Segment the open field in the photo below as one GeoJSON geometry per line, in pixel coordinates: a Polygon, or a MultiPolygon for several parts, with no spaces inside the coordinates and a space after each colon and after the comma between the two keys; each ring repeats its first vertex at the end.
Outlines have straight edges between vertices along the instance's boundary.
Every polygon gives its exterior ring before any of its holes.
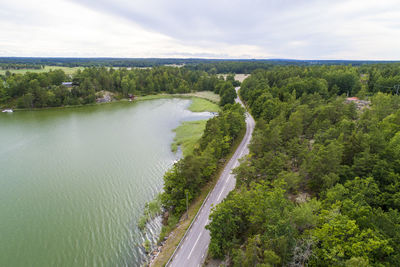
{"type": "MultiPolygon", "coordinates": [[[[76,70],[81,69],[81,70],[85,68],[81,67],[71,67],[53,66],[45,66],[44,68],[40,69],[21,69],[15,70],[17,69],[12,69],[8,70],[8,71],[12,72],[10,73],[23,74],[27,72],[31,72],[38,73],[47,72],[51,70],[56,70],[60,69],[64,71],[67,74],[73,74],[76,70]]],[[[7,70],[4,70],[0,69],[0,75],[4,75],[5,74],[7,70]]]]}
{"type": "Polygon", "coordinates": [[[207,120],[200,120],[198,121],[185,121],[173,131],[177,134],[175,135],[174,141],[171,146],[172,151],[175,153],[180,145],[184,156],[186,156],[192,153],[203,133],[206,125],[207,120]]]}
{"type": "MultiPolygon", "coordinates": [[[[235,74],[235,80],[236,80],[240,82],[244,82],[242,81],[249,76],[251,75],[249,74],[235,74]]],[[[226,77],[229,75],[227,74],[218,74],[221,75],[226,79],[226,77]]]]}
{"type": "Polygon", "coordinates": [[[241,82],[243,82],[243,80],[249,76],[249,74],[235,74],[235,79],[241,82]]]}

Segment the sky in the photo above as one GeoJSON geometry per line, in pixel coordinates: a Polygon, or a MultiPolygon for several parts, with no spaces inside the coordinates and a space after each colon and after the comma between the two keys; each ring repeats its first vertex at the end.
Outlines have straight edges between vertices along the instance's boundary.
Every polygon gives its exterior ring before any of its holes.
{"type": "Polygon", "coordinates": [[[151,57],[174,58],[247,58],[270,59],[276,58],[295,59],[338,59],[361,60],[400,60],[400,0],[229,0],[87,0],[0,0],[0,56],[67,57],[122,57],[137,58],[151,57]]]}

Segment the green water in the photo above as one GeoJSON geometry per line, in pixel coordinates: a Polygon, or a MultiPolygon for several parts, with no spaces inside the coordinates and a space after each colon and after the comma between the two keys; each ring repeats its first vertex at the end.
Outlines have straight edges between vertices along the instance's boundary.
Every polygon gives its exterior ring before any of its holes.
{"type": "Polygon", "coordinates": [[[141,245],[145,239],[155,240],[160,230],[160,222],[156,220],[149,224],[147,232],[143,234],[136,227],[145,203],[153,198],[162,188],[162,178],[165,171],[171,166],[178,156],[170,151],[170,145],[174,136],[172,129],[176,128],[182,120],[206,119],[210,114],[200,113],[193,113],[187,110],[190,100],[178,99],[161,99],[134,103],[123,103],[68,109],[25,112],[16,112],[9,114],[0,113],[0,266],[138,266],[143,262],[145,255],[141,245]]]}

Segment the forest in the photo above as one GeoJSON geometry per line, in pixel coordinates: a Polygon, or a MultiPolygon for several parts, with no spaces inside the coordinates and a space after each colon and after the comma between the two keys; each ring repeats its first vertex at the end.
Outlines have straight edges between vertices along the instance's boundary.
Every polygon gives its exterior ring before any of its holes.
{"type": "Polygon", "coordinates": [[[78,70],[71,76],[65,74],[63,70],[53,70],[48,72],[38,73],[14,74],[0,75],[0,107],[15,108],[38,108],[80,105],[95,103],[97,98],[102,98],[105,91],[112,93],[115,99],[127,98],[130,94],[136,96],[163,93],[188,93],[192,91],[213,91],[221,95],[221,104],[232,102],[236,94],[233,84],[233,75],[228,75],[226,80],[221,76],[211,75],[203,71],[193,71],[182,68],[161,66],[148,69],[138,69],[95,67],[78,70]],[[73,82],[71,87],[64,86],[62,82],[73,82]]]}
{"type": "Polygon", "coordinates": [[[172,65],[195,64],[199,62],[208,61],[201,59],[187,59],[165,58],[63,58],[19,57],[2,57],[0,60],[0,67],[5,67],[15,65],[40,66],[46,65],[49,66],[80,67],[146,67],[150,67],[168,65],[172,65]]]}
{"type": "Polygon", "coordinates": [[[400,67],[397,63],[356,66],[280,66],[267,70],[257,70],[241,84],[240,94],[257,122],[250,147],[250,153],[235,171],[237,179],[236,187],[221,204],[217,205],[210,216],[211,222],[207,227],[212,235],[209,250],[211,257],[223,259],[232,266],[399,266],[400,255],[400,101],[396,88],[400,81],[400,67]]]}
{"type": "MultiPolygon", "coordinates": [[[[356,66],[372,64],[379,63],[375,61],[360,61],[338,60],[301,60],[279,59],[271,59],[269,60],[223,60],[205,61],[201,61],[193,63],[188,63],[184,67],[192,70],[202,70],[212,74],[219,73],[227,73],[248,74],[258,69],[262,69],[266,70],[271,69],[277,66],[306,66],[323,65],[327,66],[332,65],[349,65],[356,66]]],[[[385,62],[379,62],[380,65],[385,62]]]]}
{"type": "Polygon", "coordinates": [[[319,65],[350,65],[357,66],[371,64],[393,63],[396,61],[387,61],[333,60],[304,60],[282,59],[213,59],[191,58],[59,58],[31,57],[0,57],[0,69],[6,70],[21,69],[41,69],[47,66],[70,67],[101,67],[132,68],[145,68],[170,65],[183,67],[192,70],[202,70],[212,74],[219,73],[250,73],[257,69],[269,69],[275,66],[298,65],[302,66],[319,65]]]}

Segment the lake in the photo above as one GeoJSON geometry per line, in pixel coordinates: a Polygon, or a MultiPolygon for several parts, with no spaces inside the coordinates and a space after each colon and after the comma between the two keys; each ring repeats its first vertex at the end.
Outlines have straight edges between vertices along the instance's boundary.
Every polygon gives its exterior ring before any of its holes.
{"type": "Polygon", "coordinates": [[[174,137],[172,130],[185,120],[197,120],[211,117],[210,113],[194,113],[187,110],[191,100],[183,99],[159,99],[133,103],[125,102],[75,108],[16,112],[9,114],[0,113],[0,266],[139,266],[145,258],[145,253],[141,245],[147,239],[155,241],[162,225],[159,220],[153,221],[144,234],[137,227],[138,221],[142,214],[145,203],[149,201],[162,190],[164,174],[180,156],[171,152],[170,147],[174,137]]]}

